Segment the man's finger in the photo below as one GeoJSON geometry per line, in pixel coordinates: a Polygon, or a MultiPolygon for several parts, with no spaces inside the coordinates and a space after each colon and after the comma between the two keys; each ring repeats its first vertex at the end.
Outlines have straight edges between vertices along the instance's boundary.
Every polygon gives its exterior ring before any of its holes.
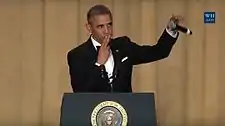
{"type": "Polygon", "coordinates": [[[104,38],[101,46],[104,47],[105,47],[107,39],[107,36],[104,37],[104,38]]]}
{"type": "Polygon", "coordinates": [[[170,19],[170,20],[174,20],[175,18],[174,14],[173,13],[170,19]]]}
{"type": "Polygon", "coordinates": [[[177,18],[177,20],[182,20],[182,16],[179,15],[175,18],[177,18]]]}
{"type": "Polygon", "coordinates": [[[108,46],[111,39],[111,35],[108,35],[106,43],[106,46],[108,46]]]}
{"type": "Polygon", "coordinates": [[[107,48],[108,51],[110,48],[110,46],[105,47],[107,48]]]}
{"type": "Polygon", "coordinates": [[[176,20],[178,24],[179,23],[183,23],[184,21],[184,17],[180,15],[178,15],[176,20]]]}
{"type": "Polygon", "coordinates": [[[111,38],[110,35],[106,35],[103,43],[103,46],[106,47],[108,46],[110,39],[111,38]]]}

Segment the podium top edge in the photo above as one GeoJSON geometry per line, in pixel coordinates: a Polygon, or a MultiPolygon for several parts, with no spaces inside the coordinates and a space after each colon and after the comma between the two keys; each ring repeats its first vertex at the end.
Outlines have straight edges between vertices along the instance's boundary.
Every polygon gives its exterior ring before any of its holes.
{"type": "Polygon", "coordinates": [[[91,94],[97,94],[95,95],[104,94],[122,94],[127,95],[125,94],[133,95],[137,94],[138,95],[153,95],[156,93],[152,92],[145,92],[135,93],[137,92],[133,93],[121,93],[117,92],[119,93],[115,92],[111,93],[112,92],[104,93],[98,93],[92,92],[94,93],[90,92],[88,93],[80,92],[67,92],[62,94],[65,94],[63,95],[77,94],[84,94],[82,95],[91,94]]]}

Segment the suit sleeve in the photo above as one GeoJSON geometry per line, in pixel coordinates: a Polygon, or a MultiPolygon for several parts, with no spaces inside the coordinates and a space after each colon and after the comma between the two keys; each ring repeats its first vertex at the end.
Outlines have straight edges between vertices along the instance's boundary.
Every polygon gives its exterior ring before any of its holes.
{"type": "Polygon", "coordinates": [[[175,38],[170,35],[164,29],[164,31],[158,40],[157,44],[150,46],[152,45],[139,45],[133,42],[127,37],[125,37],[125,38],[128,43],[126,44],[126,48],[128,48],[128,52],[129,56],[131,59],[133,65],[141,64],[143,63],[147,63],[159,60],[168,57],[172,49],[172,48],[176,41],[179,35],[179,33],[175,38]]]}
{"type": "Polygon", "coordinates": [[[71,85],[74,93],[75,92],[100,92],[105,90],[108,88],[107,84],[107,80],[106,76],[108,75],[105,75],[105,77],[102,77],[102,74],[100,68],[94,65],[94,61],[93,64],[89,65],[83,61],[86,61],[81,59],[83,57],[78,57],[73,54],[70,51],[67,56],[67,61],[69,66],[69,70],[71,85]]]}

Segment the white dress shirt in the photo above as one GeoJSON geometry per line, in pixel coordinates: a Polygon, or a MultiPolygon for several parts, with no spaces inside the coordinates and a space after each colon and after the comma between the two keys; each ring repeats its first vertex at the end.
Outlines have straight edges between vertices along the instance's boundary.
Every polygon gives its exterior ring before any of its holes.
{"type": "MultiPolygon", "coordinates": [[[[108,73],[108,78],[112,77],[113,73],[114,65],[114,60],[111,50],[110,51],[109,58],[108,59],[104,65],[105,65],[106,72],[108,73]]],[[[98,42],[91,36],[91,39],[94,46],[97,51],[97,46],[101,46],[102,45],[98,42]]],[[[170,31],[166,28],[167,33],[171,35],[172,37],[176,38],[177,36],[177,32],[174,32],[170,31]]],[[[110,79],[110,81],[111,83],[113,79],[110,79]]]]}

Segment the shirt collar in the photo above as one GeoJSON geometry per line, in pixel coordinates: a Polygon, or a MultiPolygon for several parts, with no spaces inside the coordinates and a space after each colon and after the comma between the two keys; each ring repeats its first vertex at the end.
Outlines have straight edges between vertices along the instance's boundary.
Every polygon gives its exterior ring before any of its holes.
{"type": "Polygon", "coordinates": [[[94,46],[97,51],[97,46],[101,46],[102,45],[98,42],[91,36],[92,43],[94,46]]]}

